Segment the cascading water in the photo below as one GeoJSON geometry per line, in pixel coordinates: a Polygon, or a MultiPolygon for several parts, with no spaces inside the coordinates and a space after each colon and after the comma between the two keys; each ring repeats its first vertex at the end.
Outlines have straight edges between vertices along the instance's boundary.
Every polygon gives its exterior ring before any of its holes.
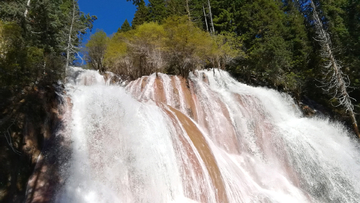
{"type": "Polygon", "coordinates": [[[198,71],[194,74],[190,74],[188,82],[179,77],[161,74],[144,77],[131,82],[124,87],[120,85],[109,85],[102,76],[95,71],[73,68],[67,86],[68,107],[65,118],[66,127],[65,131],[72,143],[72,155],[69,167],[64,167],[63,174],[65,183],[56,196],[56,202],[237,202],[360,202],[360,151],[357,142],[349,138],[349,134],[342,125],[319,118],[305,118],[289,96],[268,89],[251,87],[237,82],[224,71],[198,71]]]}

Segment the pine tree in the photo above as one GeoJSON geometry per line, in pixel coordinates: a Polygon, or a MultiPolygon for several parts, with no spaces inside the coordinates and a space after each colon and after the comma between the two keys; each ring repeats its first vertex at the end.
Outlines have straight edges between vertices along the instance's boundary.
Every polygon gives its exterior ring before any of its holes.
{"type": "MultiPolygon", "coordinates": [[[[75,57],[77,47],[80,45],[82,35],[85,34],[87,29],[92,27],[92,23],[96,18],[95,16],[85,15],[79,10],[77,1],[69,0],[58,1],[56,0],[50,0],[46,1],[9,1],[1,2],[0,18],[9,25],[15,22],[20,30],[18,38],[21,39],[21,43],[17,43],[23,48],[18,47],[19,55],[12,59],[20,71],[16,73],[19,81],[13,80],[14,83],[21,81],[25,84],[29,81],[34,81],[46,76],[55,79],[59,78],[64,72],[64,66],[72,62],[75,57]],[[16,62],[19,59],[21,63],[16,62]]],[[[9,58],[4,59],[1,64],[13,57],[9,55],[9,58]]],[[[8,67],[12,66],[10,63],[8,67]]]]}
{"type": "Polygon", "coordinates": [[[345,42],[350,38],[348,29],[345,24],[346,12],[343,8],[344,8],[348,5],[349,1],[350,0],[339,0],[335,1],[325,0],[320,0],[318,3],[318,8],[319,8],[321,12],[321,16],[324,20],[324,28],[330,31],[330,33],[329,33],[331,37],[333,46],[337,48],[338,50],[342,49],[345,50],[344,45],[346,46],[345,42]]]}
{"type": "Polygon", "coordinates": [[[242,31],[241,30],[237,30],[237,26],[238,26],[241,19],[241,9],[246,3],[245,1],[241,1],[223,0],[222,1],[216,0],[212,0],[211,5],[215,30],[219,33],[223,32],[224,31],[230,32],[234,32],[240,35],[242,31]]]}
{"type": "Polygon", "coordinates": [[[148,11],[149,9],[149,21],[158,22],[160,23],[161,22],[168,16],[167,10],[165,6],[165,1],[163,0],[149,0],[148,11]]]}
{"type": "Polygon", "coordinates": [[[127,22],[127,18],[122,25],[121,28],[118,29],[118,33],[122,32],[126,32],[132,29],[128,21],[127,22]]]}
{"type": "Polygon", "coordinates": [[[149,17],[149,13],[148,8],[145,4],[144,0],[140,0],[140,1],[137,5],[137,10],[134,15],[134,17],[132,23],[132,28],[135,29],[136,27],[137,26],[142,24],[148,21],[149,17]]]}
{"type": "Polygon", "coordinates": [[[286,17],[281,8],[281,2],[277,1],[269,1],[265,0],[253,1],[248,0],[241,8],[241,12],[238,18],[237,30],[241,31],[240,35],[241,35],[244,41],[244,45],[247,50],[248,58],[244,61],[243,66],[247,66],[257,73],[265,81],[275,86],[284,85],[285,72],[291,67],[291,58],[292,54],[289,45],[285,39],[286,29],[284,22],[286,17]]]}
{"type": "MultiPolygon", "coordinates": [[[[347,72],[351,79],[352,83],[357,89],[353,93],[354,97],[357,95],[356,99],[360,102],[360,71],[358,71],[360,66],[360,1],[353,0],[349,0],[349,3],[345,9],[347,11],[346,22],[346,26],[348,27],[348,31],[350,36],[346,45],[345,53],[343,53],[347,56],[346,63],[349,64],[349,69],[347,72]]],[[[360,112],[360,107],[359,110],[360,112]]]]}
{"type": "Polygon", "coordinates": [[[171,15],[181,16],[186,15],[186,12],[183,3],[184,5],[183,0],[166,0],[165,5],[166,5],[166,9],[168,14],[171,15]]]}
{"type": "MultiPolygon", "coordinates": [[[[208,1],[200,0],[189,0],[188,5],[189,3],[189,6],[190,20],[198,27],[205,30],[205,23],[203,13],[203,6],[204,4],[207,10],[208,8],[208,1]]],[[[211,26],[210,23],[210,18],[209,21],[209,26],[211,26]]],[[[213,6],[212,2],[211,5],[212,6],[213,6]]],[[[207,12],[208,13],[209,13],[208,9],[207,12]]]]}
{"type": "Polygon", "coordinates": [[[0,19],[4,21],[15,21],[20,24],[24,21],[24,13],[26,12],[27,8],[27,2],[23,2],[8,0],[2,0],[4,1],[0,1],[0,19]]]}
{"type": "Polygon", "coordinates": [[[283,11],[286,15],[284,24],[286,27],[286,33],[284,36],[288,44],[292,54],[291,59],[291,64],[289,69],[287,73],[287,82],[288,86],[292,86],[291,89],[296,90],[298,95],[305,84],[306,77],[309,70],[308,62],[310,59],[310,53],[312,53],[312,49],[310,39],[309,41],[307,30],[304,22],[304,18],[299,10],[299,5],[295,2],[291,0],[285,0],[283,7],[283,11]]]}

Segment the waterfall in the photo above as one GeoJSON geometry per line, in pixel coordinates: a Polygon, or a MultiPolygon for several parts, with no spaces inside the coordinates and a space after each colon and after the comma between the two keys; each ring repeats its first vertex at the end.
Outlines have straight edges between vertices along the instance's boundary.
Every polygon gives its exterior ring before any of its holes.
{"type": "Polygon", "coordinates": [[[71,142],[72,154],[67,166],[61,170],[64,182],[56,195],[56,202],[62,203],[69,202],[157,202],[235,202],[360,202],[360,151],[358,142],[353,139],[345,127],[341,124],[317,117],[311,118],[303,117],[301,112],[290,96],[269,89],[253,87],[235,81],[227,72],[215,69],[210,71],[202,70],[190,74],[187,81],[178,76],[171,76],[159,73],[140,78],[127,84],[112,84],[96,71],[72,68],[66,85],[67,109],[64,118],[66,136],[71,142]]]}

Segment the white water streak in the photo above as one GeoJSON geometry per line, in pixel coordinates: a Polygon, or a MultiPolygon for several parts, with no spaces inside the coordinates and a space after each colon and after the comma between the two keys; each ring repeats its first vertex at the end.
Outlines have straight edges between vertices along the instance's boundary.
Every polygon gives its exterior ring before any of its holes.
{"type": "Polygon", "coordinates": [[[166,105],[176,108],[188,117],[202,134],[206,141],[203,146],[208,145],[215,158],[226,193],[228,202],[360,202],[360,158],[359,146],[342,125],[319,118],[303,118],[298,108],[289,96],[269,89],[251,87],[240,83],[231,78],[227,72],[218,70],[202,71],[189,75],[197,98],[194,102],[197,121],[190,117],[180,78],[159,74],[162,82],[166,103],[162,108],[157,106],[158,98],[155,88],[156,74],[132,82],[125,88],[108,85],[96,71],[86,71],[74,67],[68,80],[67,91],[72,103],[71,120],[66,122],[73,144],[72,166],[66,173],[69,178],[57,196],[57,202],[201,202],[216,202],[218,192],[206,165],[183,126],[181,121],[166,105]],[[171,113],[175,120],[169,117],[163,108],[171,113]]]}

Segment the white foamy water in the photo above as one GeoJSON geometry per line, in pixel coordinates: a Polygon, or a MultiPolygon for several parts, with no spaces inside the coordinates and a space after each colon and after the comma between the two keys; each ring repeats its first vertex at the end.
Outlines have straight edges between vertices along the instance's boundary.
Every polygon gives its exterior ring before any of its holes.
{"type": "Polygon", "coordinates": [[[66,128],[67,135],[72,141],[72,149],[71,166],[62,172],[66,182],[55,197],[57,202],[205,202],[355,202],[360,202],[360,152],[358,142],[351,139],[344,126],[319,118],[305,118],[289,96],[268,89],[251,87],[233,80],[226,71],[198,71],[194,74],[190,74],[188,84],[178,77],[161,74],[144,77],[130,83],[125,87],[108,84],[98,72],[73,68],[66,87],[71,103],[65,104],[71,106],[66,128]]]}

